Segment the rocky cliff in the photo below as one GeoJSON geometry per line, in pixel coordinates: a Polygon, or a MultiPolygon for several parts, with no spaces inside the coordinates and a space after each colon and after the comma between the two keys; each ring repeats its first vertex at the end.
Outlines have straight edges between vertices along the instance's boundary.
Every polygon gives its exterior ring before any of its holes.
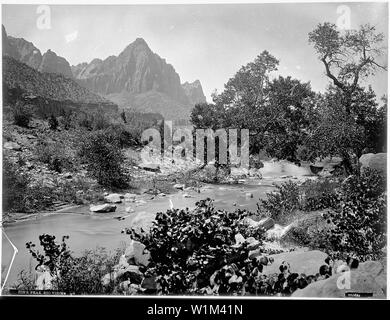
{"type": "Polygon", "coordinates": [[[55,73],[63,75],[69,78],[72,78],[73,76],[71,68],[67,60],[61,57],[57,56],[55,52],[54,52],[49,49],[42,57],[42,60],[40,65],[38,69],[39,72],[55,73]]]}
{"type": "Polygon", "coordinates": [[[199,80],[197,80],[192,83],[185,82],[182,86],[191,104],[194,105],[200,103],[204,103],[206,102],[206,98],[203,92],[203,90],[201,84],[199,80]]]}
{"type": "Polygon", "coordinates": [[[98,59],[72,67],[73,74],[79,83],[87,88],[104,96],[126,109],[133,109],[143,112],[158,112],[168,119],[188,118],[191,110],[195,103],[205,98],[199,81],[183,88],[179,76],[172,65],[168,64],[165,60],[151,50],[143,38],[138,38],[130,44],[117,56],[110,56],[104,60],[98,59]]]}
{"type": "Polygon", "coordinates": [[[70,66],[67,60],[59,56],[54,52],[49,50],[42,55],[39,49],[25,39],[8,36],[3,25],[3,55],[11,57],[42,73],[59,74],[67,78],[75,79],[79,85],[118,104],[121,108],[137,110],[139,112],[147,112],[160,113],[167,119],[188,119],[191,110],[196,103],[206,102],[200,82],[188,83],[181,84],[180,77],[172,65],[151,50],[144,39],[138,38],[130,44],[117,56],[110,56],[105,59],[94,59],[88,63],[84,62],[74,66],[70,66]]]}
{"type": "Polygon", "coordinates": [[[49,49],[43,56],[41,51],[30,42],[22,38],[16,38],[7,35],[5,28],[2,25],[2,32],[3,54],[11,57],[41,72],[44,72],[61,74],[69,78],[73,78],[71,67],[65,58],[59,56],[54,52],[49,49]]]}

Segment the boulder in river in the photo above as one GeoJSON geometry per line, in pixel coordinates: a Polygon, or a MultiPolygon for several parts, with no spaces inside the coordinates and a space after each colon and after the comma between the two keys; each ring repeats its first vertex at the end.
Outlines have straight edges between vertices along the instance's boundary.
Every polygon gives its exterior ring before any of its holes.
{"type": "Polygon", "coordinates": [[[116,193],[112,193],[114,194],[110,194],[104,197],[104,200],[109,203],[120,203],[122,202],[121,195],[116,193]]]}
{"type": "Polygon", "coordinates": [[[90,210],[91,212],[104,213],[113,212],[115,211],[117,207],[115,205],[109,204],[103,204],[101,205],[94,205],[90,206],[90,210]]]}
{"type": "Polygon", "coordinates": [[[135,202],[135,200],[137,196],[136,194],[131,193],[127,193],[125,194],[124,195],[124,201],[127,202],[135,202]]]}

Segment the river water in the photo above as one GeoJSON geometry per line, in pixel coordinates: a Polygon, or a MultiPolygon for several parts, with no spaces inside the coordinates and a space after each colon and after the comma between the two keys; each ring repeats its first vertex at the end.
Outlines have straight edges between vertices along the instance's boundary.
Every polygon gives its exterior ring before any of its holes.
{"type": "MultiPolygon", "coordinates": [[[[27,270],[35,267],[36,263],[32,259],[26,248],[25,244],[30,241],[37,244],[39,249],[39,235],[45,233],[55,235],[59,241],[63,235],[69,235],[68,245],[74,253],[78,254],[87,249],[92,249],[98,246],[104,247],[109,251],[113,251],[129,242],[129,237],[120,231],[131,226],[135,219],[140,219],[152,221],[156,212],[165,211],[170,208],[172,204],[176,208],[194,208],[196,202],[207,197],[214,199],[215,207],[225,209],[239,208],[255,212],[259,199],[264,199],[267,192],[274,190],[273,183],[283,181],[282,176],[288,176],[301,177],[310,175],[310,169],[296,166],[286,162],[279,162],[275,163],[269,162],[261,170],[264,179],[247,179],[243,184],[231,185],[206,185],[200,193],[193,191],[183,191],[164,197],[157,197],[151,200],[151,196],[146,197],[146,203],[137,206],[131,203],[118,204],[115,213],[99,213],[91,214],[88,206],[83,206],[61,213],[57,213],[31,220],[14,223],[4,227],[5,233],[18,250],[7,280],[7,286],[17,281],[17,274],[23,269],[27,270]],[[132,206],[136,212],[129,214],[125,210],[128,206],[132,206]],[[125,220],[117,220],[117,216],[126,216],[125,220]],[[184,193],[190,195],[190,198],[184,197],[184,193]]],[[[2,280],[4,280],[13,254],[13,249],[3,232],[2,237],[2,280]]]]}

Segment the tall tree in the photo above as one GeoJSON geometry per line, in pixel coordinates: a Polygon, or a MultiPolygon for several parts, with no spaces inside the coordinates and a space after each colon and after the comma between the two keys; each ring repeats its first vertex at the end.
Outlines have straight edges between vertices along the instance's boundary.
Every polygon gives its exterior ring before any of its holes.
{"type": "Polygon", "coordinates": [[[385,54],[384,39],[384,34],[376,32],[375,27],[368,24],[360,26],[358,30],[349,30],[342,32],[337,29],[336,25],[327,22],[318,25],[316,29],[309,33],[309,43],[313,44],[316,51],[325,68],[327,77],[331,79],[333,84],[343,92],[345,97],[343,101],[346,113],[349,113],[352,96],[358,88],[359,81],[375,73],[379,69],[388,70],[380,62],[380,58],[385,54]]]}
{"type": "Polygon", "coordinates": [[[380,61],[385,52],[384,42],[384,34],[376,32],[375,27],[368,24],[361,26],[356,30],[339,31],[335,24],[325,23],[317,26],[309,35],[309,41],[314,47],[325,68],[326,76],[332,80],[332,84],[325,98],[324,110],[320,112],[321,116],[321,123],[311,136],[314,140],[322,141],[322,145],[317,144],[318,152],[323,154],[327,151],[329,156],[335,152],[342,157],[346,173],[351,173],[353,160],[357,161],[365,147],[371,147],[373,138],[379,134],[374,128],[380,122],[376,108],[375,95],[371,88],[367,91],[359,86],[361,80],[375,74],[379,69],[386,70],[386,66],[382,65],[380,61]]]}

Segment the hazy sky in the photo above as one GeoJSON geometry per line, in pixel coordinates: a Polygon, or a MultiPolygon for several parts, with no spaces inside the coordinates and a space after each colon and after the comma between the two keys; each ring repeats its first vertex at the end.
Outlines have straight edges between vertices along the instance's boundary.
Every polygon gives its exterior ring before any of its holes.
{"type": "MultiPolygon", "coordinates": [[[[89,62],[94,58],[105,58],[111,55],[117,55],[130,43],[138,37],[144,38],[151,49],[173,66],[180,76],[182,82],[200,79],[207,99],[211,101],[210,95],[214,89],[221,91],[224,84],[243,65],[253,60],[262,50],[267,50],[280,60],[279,74],[292,76],[305,81],[311,81],[313,90],[322,91],[328,83],[324,70],[313,49],[308,43],[308,34],[318,24],[326,21],[336,23],[339,16],[337,9],[340,4],[334,3],[322,4],[318,3],[288,4],[210,5],[80,6],[51,6],[51,29],[41,31],[37,26],[37,5],[2,5],[2,21],[9,35],[23,38],[34,43],[43,53],[49,48],[72,63],[89,62]]],[[[379,31],[384,32],[387,40],[387,3],[345,3],[351,8],[351,24],[353,28],[365,23],[370,23],[376,26],[379,31]]],[[[387,92],[387,72],[380,72],[375,78],[369,80],[377,94],[381,95],[387,92]]]]}

